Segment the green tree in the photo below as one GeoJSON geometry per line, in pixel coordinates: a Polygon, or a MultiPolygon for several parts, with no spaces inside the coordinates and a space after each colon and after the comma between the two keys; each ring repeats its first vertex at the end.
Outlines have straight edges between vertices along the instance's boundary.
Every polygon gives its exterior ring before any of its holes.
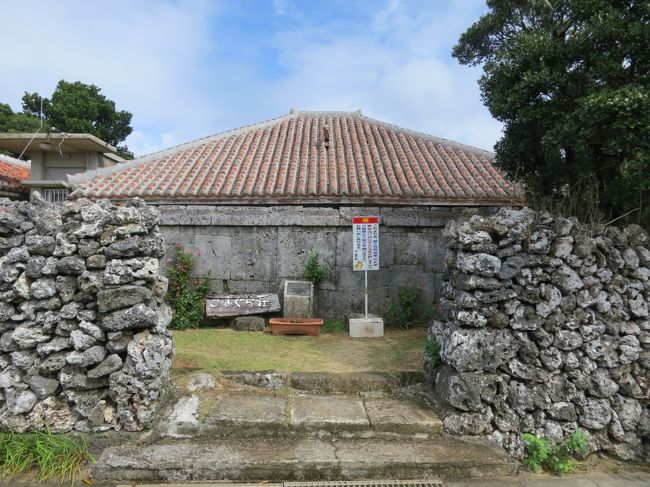
{"type": "Polygon", "coordinates": [[[0,132],[35,132],[40,126],[40,121],[38,118],[31,115],[19,112],[15,113],[8,104],[0,103],[0,132]]]}
{"type": "Polygon", "coordinates": [[[574,213],[583,217],[596,205],[600,219],[613,219],[631,212],[628,218],[650,227],[650,208],[646,200],[650,192],[650,3],[642,0],[487,0],[489,11],[462,34],[452,53],[462,64],[483,65],[483,74],[479,82],[484,102],[494,117],[505,124],[503,136],[495,146],[496,162],[510,177],[523,181],[531,200],[570,200],[575,204],[574,213]]]}
{"type": "Polygon", "coordinates": [[[88,133],[94,135],[117,148],[120,155],[130,160],[134,156],[123,142],[132,131],[131,123],[132,115],[129,111],[116,109],[115,102],[105,97],[98,86],[61,80],[50,98],[44,98],[39,94],[26,92],[22,98],[22,113],[13,113],[8,105],[0,104],[0,131],[27,132],[35,131],[40,125],[41,106],[45,130],[53,130],[71,133],[88,133]]]}

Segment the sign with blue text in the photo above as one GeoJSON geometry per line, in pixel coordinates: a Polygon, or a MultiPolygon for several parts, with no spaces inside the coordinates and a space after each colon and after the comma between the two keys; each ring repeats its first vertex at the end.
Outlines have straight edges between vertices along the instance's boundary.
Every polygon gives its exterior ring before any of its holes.
{"type": "Polygon", "coordinates": [[[358,271],[379,270],[379,216],[360,216],[352,218],[353,228],[353,270],[358,271]]]}

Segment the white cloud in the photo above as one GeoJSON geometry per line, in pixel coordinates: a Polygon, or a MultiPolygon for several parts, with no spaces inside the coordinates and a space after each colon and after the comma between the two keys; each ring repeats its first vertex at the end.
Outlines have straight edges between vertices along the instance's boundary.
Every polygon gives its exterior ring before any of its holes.
{"type": "MultiPolygon", "coordinates": [[[[18,108],[23,91],[36,91],[48,97],[60,79],[77,80],[98,85],[107,97],[115,100],[119,109],[127,109],[134,114],[133,124],[141,132],[181,129],[178,136],[183,137],[213,122],[214,112],[203,109],[205,103],[200,94],[209,75],[202,68],[211,51],[209,17],[215,13],[214,2],[192,0],[153,2],[141,0],[134,1],[92,2],[81,0],[55,2],[22,0],[3,4],[3,38],[21,40],[0,45],[0,64],[3,75],[0,79],[0,90],[3,100],[18,108]]],[[[142,136],[127,139],[137,154],[143,152],[151,142],[142,136]]]]}
{"type": "Polygon", "coordinates": [[[500,124],[493,120],[481,102],[476,80],[480,74],[479,69],[460,66],[450,56],[451,48],[460,34],[474,19],[465,10],[468,3],[451,2],[444,8],[426,8],[429,2],[414,3],[391,0],[370,19],[366,30],[356,29],[348,33],[331,30],[326,26],[307,26],[278,34],[275,44],[287,75],[269,87],[268,96],[302,109],[345,110],[361,109],[367,115],[408,128],[488,149],[492,148],[500,133],[500,124]]]}
{"type": "Polygon", "coordinates": [[[0,44],[0,102],[8,102],[18,109],[23,91],[35,91],[49,96],[59,79],[77,80],[98,85],[106,96],[116,101],[118,108],[132,111],[134,132],[126,142],[136,154],[148,153],[212,133],[286,114],[290,109],[361,110],[367,115],[402,126],[490,149],[501,130],[482,105],[476,84],[479,70],[458,66],[448,53],[461,32],[475,20],[483,2],[463,0],[433,2],[429,0],[361,0],[328,4],[326,11],[332,15],[314,14],[315,4],[276,0],[270,3],[217,2],[210,0],[116,0],[111,2],[2,0],[3,38],[21,41],[0,44]],[[352,10],[361,16],[348,15],[352,10]]]}
{"type": "Polygon", "coordinates": [[[288,5],[287,0],[273,0],[273,10],[275,15],[279,16],[283,16],[287,14],[288,10],[288,5]]]}

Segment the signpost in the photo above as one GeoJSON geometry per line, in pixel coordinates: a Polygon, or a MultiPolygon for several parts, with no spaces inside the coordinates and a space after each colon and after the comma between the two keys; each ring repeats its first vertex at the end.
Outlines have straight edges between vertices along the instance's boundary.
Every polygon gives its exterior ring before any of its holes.
{"type": "Polygon", "coordinates": [[[367,270],[379,270],[379,217],[375,216],[367,217],[353,217],[352,221],[353,225],[353,270],[358,271],[364,270],[365,290],[365,318],[368,318],[368,299],[367,270]]]}
{"type": "Polygon", "coordinates": [[[350,335],[358,337],[375,336],[383,336],[383,319],[375,317],[369,317],[368,312],[368,270],[379,270],[379,216],[358,216],[352,218],[353,230],[353,270],[358,271],[364,271],[365,294],[365,314],[363,319],[350,319],[350,335]]]}

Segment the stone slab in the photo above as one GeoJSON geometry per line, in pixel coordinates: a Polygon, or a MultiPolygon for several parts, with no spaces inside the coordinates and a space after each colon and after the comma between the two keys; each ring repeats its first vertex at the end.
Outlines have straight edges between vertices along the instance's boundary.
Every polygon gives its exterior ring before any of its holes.
{"type": "Polygon", "coordinates": [[[517,469],[515,462],[507,459],[502,455],[484,445],[464,443],[445,438],[445,442],[427,441],[361,440],[349,441],[335,440],[337,457],[340,463],[342,478],[400,478],[411,479],[441,476],[445,479],[450,478],[470,478],[484,476],[513,474],[517,469]]]}
{"type": "Polygon", "coordinates": [[[228,480],[300,478],[307,475],[316,475],[321,479],[334,474],[337,463],[334,447],[322,441],[309,439],[305,440],[262,438],[242,439],[229,438],[222,440],[216,440],[209,443],[177,442],[136,447],[111,449],[103,453],[94,470],[94,477],[99,479],[160,480],[228,480]]]}
{"type": "Polygon", "coordinates": [[[217,402],[207,409],[205,422],[204,426],[215,425],[229,425],[233,426],[248,425],[256,426],[269,425],[284,426],[285,418],[286,399],[280,397],[270,396],[259,396],[240,394],[222,396],[217,402]]]}
{"type": "Polygon", "coordinates": [[[381,398],[365,397],[364,402],[372,428],[378,431],[389,431],[399,433],[415,433],[440,434],[442,430],[442,422],[435,412],[421,401],[410,399],[381,398]]]}
{"type": "Polygon", "coordinates": [[[298,395],[292,399],[291,408],[291,421],[292,425],[310,428],[325,428],[329,429],[338,427],[347,429],[354,428],[368,428],[370,424],[362,400],[357,396],[330,396],[298,395]]]}
{"type": "Polygon", "coordinates": [[[615,474],[611,474],[595,472],[591,474],[573,474],[560,477],[556,475],[540,475],[524,474],[514,478],[456,481],[445,483],[445,487],[645,487],[650,485],[650,473],[644,472],[626,472],[615,474]]]}
{"type": "MultiPolygon", "coordinates": [[[[260,487],[260,482],[250,483],[244,483],[240,482],[234,483],[223,482],[213,483],[198,483],[192,482],[191,484],[183,483],[184,484],[176,483],[152,484],[145,484],[139,483],[136,487],[189,487],[187,486],[196,487],[260,487]]],[[[275,483],[264,482],[263,487],[282,487],[286,484],[281,482],[275,483]]],[[[134,487],[132,483],[128,484],[119,484],[114,487],[134,487]]]]}
{"type": "Polygon", "coordinates": [[[240,481],[263,480],[271,481],[294,480],[343,480],[389,478],[429,478],[460,479],[511,475],[517,471],[517,464],[488,446],[460,441],[450,438],[442,442],[427,441],[291,438],[242,438],[230,437],[205,442],[178,440],[148,445],[131,444],[106,449],[99,458],[93,470],[95,480],[161,481],[170,480],[221,480],[240,481]]]}
{"type": "Polygon", "coordinates": [[[234,322],[230,327],[234,329],[240,331],[263,331],[266,326],[266,321],[264,317],[258,316],[240,316],[235,318],[234,322]]]}
{"type": "Polygon", "coordinates": [[[346,394],[357,393],[361,391],[379,391],[388,392],[395,391],[402,387],[423,382],[424,374],[420,371],[398,371],[394,372],[361,372],[339,373],[315,372],[292,372],[288,378],[290,386],[295,389],[318,393],[341,393],[346,394]]]}
{"type": "Polygon", "coordinates": [[[212,295],[207,298],[205,308],[207,317],[218,318],[251,315],[256,315],[266,313],[280,312],[279,296],[276,294],[229,294],[227,295],[212,295]]]}
{"type": "Polygon", "coordinates": [[[165,420],[160,423],[162,427],[161,436],[179,437],[189,437],[197,433],[199,429],[199,420],[198,420],[200,400],[196,395],[182,396],[173,407],[170,413],[165,420]]]}

